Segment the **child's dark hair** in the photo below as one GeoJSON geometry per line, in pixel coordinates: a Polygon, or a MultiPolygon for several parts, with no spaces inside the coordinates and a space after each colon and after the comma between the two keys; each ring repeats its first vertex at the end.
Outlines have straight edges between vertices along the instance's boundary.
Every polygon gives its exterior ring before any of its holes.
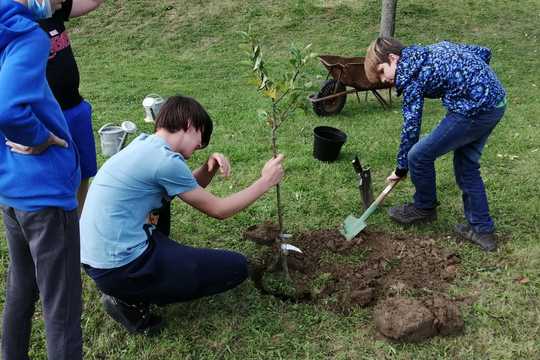
{"type": "Polygon", "coordinates": [[[186,131],[190,125],[201,132],[201,148],[208,146],[213,129],[213,124],[211,118],[201,104],[194,99],[190,97],[179,95],[168,97],[168,99],[161,107],[155,122],[155,130],[164,129],[172,133],[182,130],[186,131]]]}
{"type": "Polygon", "coordinates": [[[405,47],[401,42],[391,37],[379,37],[371,43],[367,50],[366,59],[365,57],[364,66],[367,79],[372,83],[379,83],[378,69],[378,65],[389,62],[389,54],[394,54],[400,56],[403,48],[405,47]]]}

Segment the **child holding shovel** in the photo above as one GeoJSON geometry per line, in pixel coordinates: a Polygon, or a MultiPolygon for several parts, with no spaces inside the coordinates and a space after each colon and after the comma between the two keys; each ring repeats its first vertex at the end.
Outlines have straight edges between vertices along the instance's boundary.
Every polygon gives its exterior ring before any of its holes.
{"type": "Polygon", "coordinates": [[[491,53],[489,49],[477,46],[443,42],[427,46],[404,46],[397,39],[381,37],[371,43],[368,49],[365,64],[366,75],[371,82],[383,82],[393,84],[399,95],[403,94],[402,110],[404,119],[401,135],[401,142],[398,153],[396,170],[388,177],[387,181],[395,181],[410,173],[415,192],[413,202],[390,208],[389,215],[395,221],[402,224],[410,224],[434,221],[437,216],[437,202],[434,160],[451,151],[455,152],[453,162],[456,181],[461,190],[467,224],[457,224],[455,230],[460,236],[479,246],[485,251],[495,251],[494,223],[489,213],[488,202],[479,169],[482,151],[489,136],[504,114],[506,107],[505,91],[489,64],[491,53]],[[424,98],[441,98],[447,114],[432,132],[419,140],[424,98]]]}

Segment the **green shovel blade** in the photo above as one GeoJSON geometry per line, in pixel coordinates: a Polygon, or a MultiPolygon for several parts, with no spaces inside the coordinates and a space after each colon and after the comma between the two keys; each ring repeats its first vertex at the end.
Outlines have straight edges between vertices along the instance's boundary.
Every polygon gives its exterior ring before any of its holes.
{"type": "Polygon", "coordinates": [[[367,226],[367,225],[363,219],[354,217],[353,215],[349,215],[344,221],[340,230],[340,233],[349,241],[351,240],[367,226]]]}

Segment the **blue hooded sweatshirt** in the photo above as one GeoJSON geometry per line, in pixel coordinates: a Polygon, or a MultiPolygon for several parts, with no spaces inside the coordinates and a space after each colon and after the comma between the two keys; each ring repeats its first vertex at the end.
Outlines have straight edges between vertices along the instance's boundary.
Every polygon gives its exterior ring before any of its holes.
{"type": "Polygon", "coordinates": [[[444,41],[433,45],[425,46],[414,45],[403,49],[396,69],[395,86],[399,94],[403,94],[403,101],[402,106],[404,121],[401,134],[401,143],[397,158],[397,164],[396,173],[408,169],[408,152],[419,139],[424,98],[441,98],[443,105],[448,111],[460,114],[466,117],[472,117],[477,113],[494,109],[505,97],[505,91],[495,74],[489,66],[491,52],[488,48],[472,45],[460,44],[444,41]]]}
{"type": "Polygon", "coordinates": [[[12,0],[0,0],[0,205],[8,206],[24,211],[36,211],[50,207],[59,207],[70,211],[77,207],[76,192],[80,182],[80,175],[78,153],[70,135],[66,121],[47,83],[45,74],[50,45],[48,37],[33,20],[31,12],[24,6],[12,0]],[[26,146],[34,146],[44,143],[51,133],[69,142],[69,147],[50,146],[40,155],[24,155],[13,152],[5,143],[7,139],[26,146]]]}

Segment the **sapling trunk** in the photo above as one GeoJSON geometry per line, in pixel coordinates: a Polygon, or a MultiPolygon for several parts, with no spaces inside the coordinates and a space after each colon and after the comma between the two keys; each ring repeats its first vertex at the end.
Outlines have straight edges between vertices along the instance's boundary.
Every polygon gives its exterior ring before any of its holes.
{"type": "MultiPolygon", "coordinates": [[[[283,221],[280,188],[279,182],[276,186],[276,195],[277,209],[279,232],[278,238],[276,240],[278,251],[278,255],[280,259],[285,276],[289,279],[290,277],[288,269],[287,257],[286,252],[282,251],[281,246],[283,243],[283,239],[281,236],[283,233],[283,221]]],[[[276,102],[273,99],[272,108],[272,147],[273,157],[276,158],[278,153],[277,148],[277,130],[279,126],[277,120],[276,102]]]]}

